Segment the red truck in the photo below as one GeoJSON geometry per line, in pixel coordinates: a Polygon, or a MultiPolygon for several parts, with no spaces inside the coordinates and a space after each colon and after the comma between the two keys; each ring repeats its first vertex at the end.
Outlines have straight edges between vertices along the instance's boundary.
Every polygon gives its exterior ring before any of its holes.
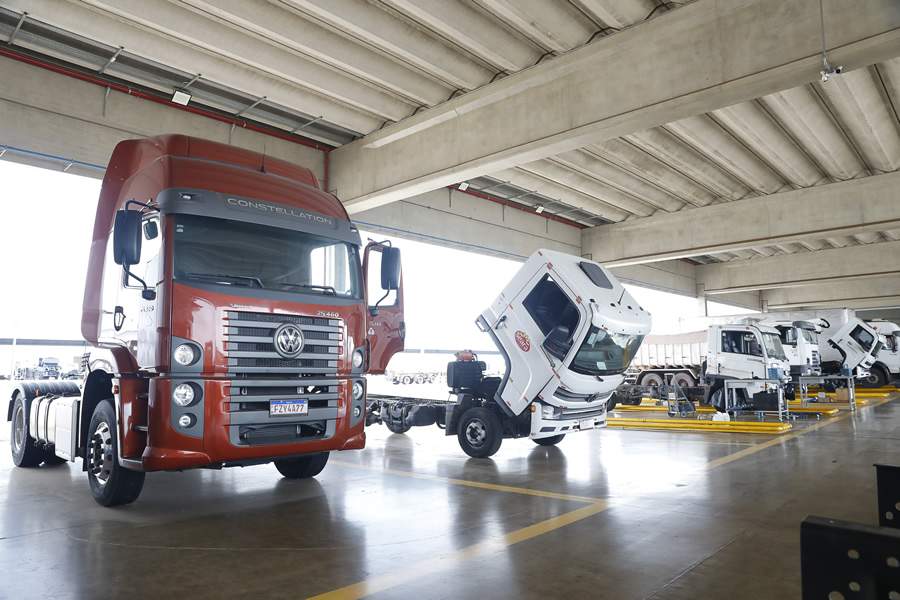
{"type": "Polygon", "coordinates": [[[107,167],[97,208],[83,303],[82,334],[90,344],[111,350],[115,368],[90,370],[83,382],[18,382],[9,403],[13,462],[21,468],[81,459],[94,498],[105,507],[132,502],[140,495],[146,472],[273,463],[284,477],[303,478],[320,474],[331,451],[363,448],[365,443],[366,373],[379,374],[404,343],[403,298],[399,250],[386,243],[363,244],[339,199],[321,190],[311,170],[250,151],[178,134],[118,143],[107,167]]]}

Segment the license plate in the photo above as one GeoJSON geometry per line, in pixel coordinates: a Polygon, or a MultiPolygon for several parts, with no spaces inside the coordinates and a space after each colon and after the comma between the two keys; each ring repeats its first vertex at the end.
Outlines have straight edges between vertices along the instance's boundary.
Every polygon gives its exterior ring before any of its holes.
{"type": "Polygon", "coordinates": [[[308,414],[308,400],[270,400],[270,416],[291,416],[308,414]]]}
{"type": "Polygon", "coordinates": [[[592,419],[586,419],[579,422],[579,430],[593,429],[595,425],[594,424],[594,420],[592,419]]]}

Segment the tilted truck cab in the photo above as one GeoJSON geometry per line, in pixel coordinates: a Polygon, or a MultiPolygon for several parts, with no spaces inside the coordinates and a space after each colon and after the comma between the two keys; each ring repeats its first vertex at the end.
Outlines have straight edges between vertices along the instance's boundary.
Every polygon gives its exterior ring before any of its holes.
{"type": "Polygon", "coordinates": [[[91,370],[83,385],[24,383],[14,391],[10,409],[13,458],[18,467],[81,457],[95,498],[105,506],[133,501],[140,492],[145,472],[274,462],[286,477],[309,477],[321,472],[330,451],[364,447],[365,373],[381,373],[393,353],[404,349],[403,299],[398,250],[375,242],[363,248],[358,232],[338,199],[322,191],[311,171],[264,155],[196,138],[170,135],[118,143],[108,166],[97,208],[83,305],[82,334],[90,344],[112,350],[115,371],[91,370]]]}
{"type": "Polygon", "coordinates": [[[489,308],[478,317],[475,325],[489,334],[505,361],[503,377],[485,377],[485,365],[469,352],[458,353],[457,360],[448,364],[447,381],[455,400],[441,401],[387,396],[371,398],[369,422],[383,422],[393,433],[403,433],[413,426],[437,424],[449,435],[456,435],[463,450],[472,457],[487,457],[497,452],[504,438],[530,438],[540,445],[555,445],[567,434],[605,426],[609,399],[624,378],[624,373],[651,327],[651,317],[612,275],[598,263],[554,251],[538,250],[527,260],[489,308]]]}

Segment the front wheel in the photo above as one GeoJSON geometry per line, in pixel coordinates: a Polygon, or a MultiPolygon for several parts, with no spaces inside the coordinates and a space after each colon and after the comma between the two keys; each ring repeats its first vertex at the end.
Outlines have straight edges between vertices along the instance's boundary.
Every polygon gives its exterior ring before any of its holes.
{"type": "Polygon", "coordinates": [[[869,371],[869,376],[860,380],[860,387],[877,388],[886,386],[888,383],[888,378],[884,370],[879,367],[874,367],[869,371]]]}
{"type": "Polygon", "coordinates": [[[532,439],[535,443],[541,446],[553,446],[557,444],[562,441],[566,434],[560,434],[558,435],[536,439],[532,439]]]}
{"type": "Polygon", "coordinates": [[[499,417],[490,409],[482,407],[472,407],[465,411],[460,419],[457,432],[458,442],[465,453],[474,458],[485,458],[493,455],[498,451],[503,439],[502,424],[499,417]]]}
{"type": "Polygon", "coordinates": [[[145,473],[124,468],[118,462],[118,443],[115,410],[110,400],[105,400],[98,403],[95,408],[88,427],[87,460],[88,464],[87,474],[91,492],[96,502],[107,507],[127,504],[136,500],[140,494],[145,480],[145,473]]]}
{"type": "Polygon", "coordinates": [[[291,479],[304,479],[314,477],[322,472],[328,460],[329,452],[324,452],[295,458],[283,459],[274,460],[275,467],[283,477],[291,479]]]}

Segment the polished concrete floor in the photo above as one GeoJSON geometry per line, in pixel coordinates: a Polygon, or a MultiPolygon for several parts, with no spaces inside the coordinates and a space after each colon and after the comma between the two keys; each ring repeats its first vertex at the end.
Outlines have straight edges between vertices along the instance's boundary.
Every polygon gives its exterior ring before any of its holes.
{"type": "Polygon", "coordinates": [[[799,424],[794,434],[777,439],[746,435],[603,430],[568,437],[558,447],[542,448],[526,440],[507,440],[493,460],[470,460],[435,428],[394,436],[381,427],[370,428],[368,449],[335,455],[318,480],[284,481],[272,466],[150,475],[139,502],[120,509],[103,509],[91,500],[83,473],[73,465],[26,470],[11,467],[7,423],[0,434],[0,591],[1,598],[299,598],[325,594],[325,598],[549,598],[762,599],[799,597],[799,523],[808,513],[874,523],[874,462],[900,463],[900,405],[900,401],[865,407],[857,413],[810,427],[799,424]]]}

